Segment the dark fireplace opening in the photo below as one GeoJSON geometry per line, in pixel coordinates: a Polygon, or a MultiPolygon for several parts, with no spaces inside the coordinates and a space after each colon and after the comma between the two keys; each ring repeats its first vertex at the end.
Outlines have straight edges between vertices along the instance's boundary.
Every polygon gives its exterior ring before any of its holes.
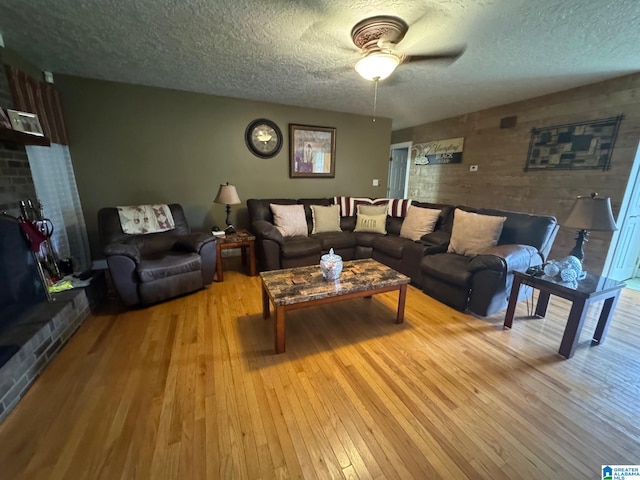
{"type": "Polygon", "coordinates": [[[46,288],[40,275],[37,262],[23,233],[18,220],[6,214],[0,214],[0,366],[10,359],[31,336],[41,321],[39,311],[49,303],[46,288]]]}
{"type": "Polygon", "coordinates": [[[84,288],[75,288],[48,295],[46,287],[47,283],[37,260],[30,250],[30,243],[17,219],[5,214],[0,214],[0,423],[6,418],[47,366],[71,337],[89,314],[91,307],[97,305],[106,294],[104,275],[97,274],[93,276],[90,285],[84,288]]]}

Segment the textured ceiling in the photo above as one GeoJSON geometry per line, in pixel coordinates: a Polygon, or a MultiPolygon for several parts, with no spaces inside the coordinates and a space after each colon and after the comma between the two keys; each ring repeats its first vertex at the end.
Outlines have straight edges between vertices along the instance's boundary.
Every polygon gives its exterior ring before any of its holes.
{"type": "Polygon", "coordinates": [[[361,79],[352,68],[359,57],[349,35],[354,24],[366,17],[383,14],[399,16],[411,26],[400,46],[403,53],[429,54],[467,45],[465,53],[454,63],[436,62],[402,64],[390,78],[380,83],[377,115],[392,118],[394,130],[640,71],[640,0],[257,0],[1,0],[0,5],[0,29],[6,45],[43,70],[86,77],[368,115],[373,113],[373,84],[361,79]]]}

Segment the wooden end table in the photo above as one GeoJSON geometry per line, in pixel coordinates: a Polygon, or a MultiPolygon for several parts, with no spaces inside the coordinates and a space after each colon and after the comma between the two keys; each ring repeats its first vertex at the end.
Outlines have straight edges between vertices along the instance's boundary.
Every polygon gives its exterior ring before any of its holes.
{"type": "Polygon", "coordinates": [[[344,261],[341,277],[336,281],[325,281],[319,265],[292,268],[288,269],[261,272],[263,307],[263,319],[270,319],[270,302],[274,304],[275,316],[275,351],[279,354],[285,352],[285,312],[292,310],[361,297],[370,298],[375,294],[397,290],[399,294],[395,323],[403,323],[406,293],[410,278],[372,259],[344,261]]]}
{"type": "Polygon", "coordinates": [[[216,279],[219,283],[223,281],[223,273],[222,250],[232,248],[241,248],[242,264],[246,266],[247,260],[247,247],[249,250],[250,275],[253,276],[257,275],[256,271],[255,248],[255,237],[249,232],[245,230],[239,230],[236,232],[227,234],[223,237],[216,237],[216,256],[217,260],[216,269],[216,279]]]}
{"type": "Polygon", "coordinates": [[[571,301],[572,305],[558,353],[567,359],[572,357],[575,351],[588,308],[592,302],[604,300],[604,304],[592,340],[592,345],[598,345],[604,342],[620,293],[625,283],[601,276],[587,274],[584,279],[574,283],[564,282],[554,277],[529,275],[524,272],[515,271],[513,285],[504,322],[504,328],[511,328],[519,291],[522,284],[530,286],[540,291],[535,312],[536,317],[544,318],[551,294],[571,301]]]}

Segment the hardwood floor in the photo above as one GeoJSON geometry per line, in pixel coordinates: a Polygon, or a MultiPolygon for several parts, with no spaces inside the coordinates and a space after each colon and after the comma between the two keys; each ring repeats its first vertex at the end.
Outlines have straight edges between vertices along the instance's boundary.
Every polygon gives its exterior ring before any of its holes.
{"type": "Polygon", "coordinates": [[[483,320],[452,310],[410,286],[403,325],[394,324],[397,292],[290,312],[287,316],[287,353],[274,356],[273,321],[262,321],[259,277],[245,277],[238,266],[225,257],[225,281],[200,292],[149,308],[124,312],[110,311],[90,316],[0,428],[1,479],[110,479],[272,478],[477,479],[600,478],[601,464],[640,464],[640,292],[623,290],[606,342],[594,348],[589,345],[600,305],[591,309],[576,353],[570,361],[556,355],[570,304],[552,296],[547,319],[527,319],[527,303],[518,304],[513,330],[502,330],[504,311],[483,320]]]}

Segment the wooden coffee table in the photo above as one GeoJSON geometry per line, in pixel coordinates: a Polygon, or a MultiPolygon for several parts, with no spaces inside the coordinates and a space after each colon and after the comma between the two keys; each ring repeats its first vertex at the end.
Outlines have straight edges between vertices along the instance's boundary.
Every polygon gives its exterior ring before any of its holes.
{"type": "Polygon", "coordinates": [[[571,301],[572,305],[558,353],[568,359],[574,355],[577,344],[586,316],[589,305],[594,301],[604,300],[604,304],[593,336],[592,345],[597,345],[603,343],[616,305],[621,291],[625,283],[601,276],[587,274],[585,278],[573,284],[544,275],[539,277],[527,274],[523,272],[515,271],[513,284],[504,323],[504,327],[511,329],[519,291],[521,284],[528,285],[540,291],[535,312],[536,317],[545,317],[551,294],[571,301]]]}
{"type": "Polygon", "coordinates": [[[275,353],[283,353],[285,349],[285,312],[292,310],[361,297],[370,297],[375,294],[396,290],[400,291],[395,323],[402,323],[404,319],[404,309],[407,285],[410,281],[410,278],[372,259],[344,261],[342,273],[339,280],[328,282],[323,277],[319,265],[263,272],[261,273],[263,305],[263,318],[268,319],[270,315],[270,301],[275,307],[275,353]]]}

